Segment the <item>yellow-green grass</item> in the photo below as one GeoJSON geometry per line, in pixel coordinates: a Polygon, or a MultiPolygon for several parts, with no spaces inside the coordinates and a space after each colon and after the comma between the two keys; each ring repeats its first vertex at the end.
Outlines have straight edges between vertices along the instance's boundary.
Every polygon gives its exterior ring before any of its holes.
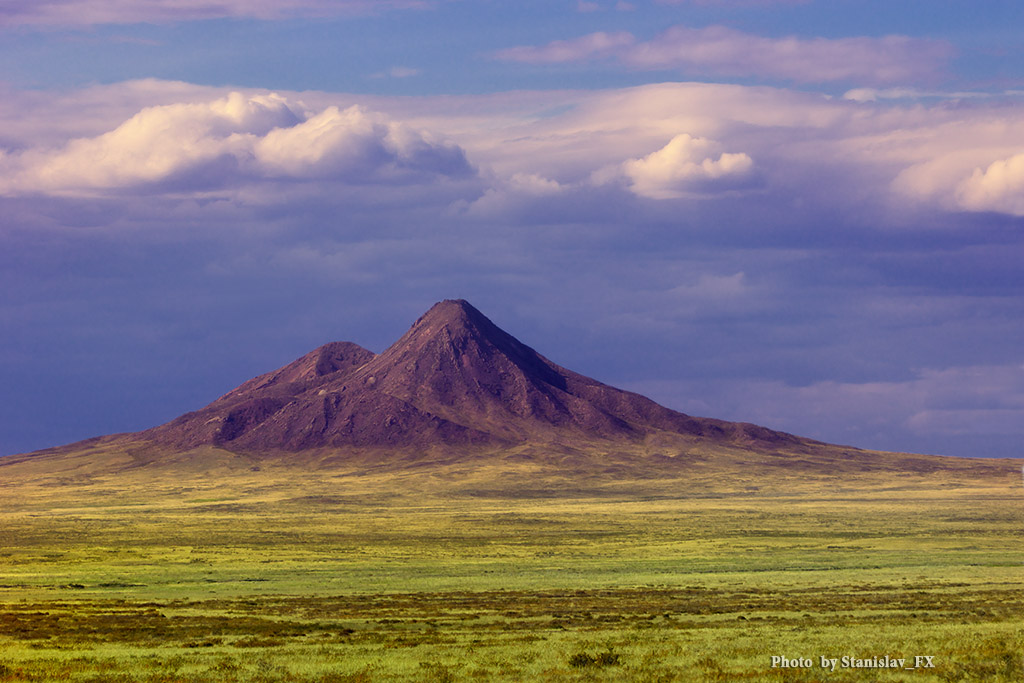
{"type": "Polygon", "coordinates": [[[276,461],[243,462],[210,455],[207,468],[148,467],[82,475],[8,477],[0,487],[0,681],[145,681],[606,680],[611,681],[814,680],[1015,681],[1024,679],[1024,513],[1019,475],[1006,467],[972,477],[963,470],[830,476],[705,469],[671,479],[594,478],[578,482],[507,459],[461,467],[310,470],[276,461]],[[820,668],[820,657],[905,658],[932,656],[935,669],[820,668]],[[810,668],[772,667],[772,655],[813,660],[810,668]],[[496,484],[528,478],[531,487],[496,484]]]}

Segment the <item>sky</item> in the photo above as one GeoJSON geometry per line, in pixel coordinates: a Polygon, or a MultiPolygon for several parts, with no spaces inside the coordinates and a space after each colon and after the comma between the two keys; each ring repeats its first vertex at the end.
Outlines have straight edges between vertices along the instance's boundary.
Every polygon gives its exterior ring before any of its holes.
{"type": "Polygon", "coordinates": [[[161,424],[329,341],[344,339],[381,352],[437,300],[466,298],[499,325],[558,364],[694,415],[751,422],[817,439],[873,449],[981,457],[1024,456],[1024,41],[1024,3],[956,0],[519,0],[0,0],[0,455],[23,452],[161,424]]]}

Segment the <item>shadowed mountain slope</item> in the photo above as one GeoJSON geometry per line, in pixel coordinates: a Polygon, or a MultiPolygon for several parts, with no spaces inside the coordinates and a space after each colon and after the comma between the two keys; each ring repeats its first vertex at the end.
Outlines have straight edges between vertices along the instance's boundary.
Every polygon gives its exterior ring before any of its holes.
{"type": "Polygon", "coordinates": [[[401,338],[378,356],[347,341],[328,344],[273,372],[254,378],[202,409],[137,435],[146,440],[181,449],[212,445],[239,452],[270,452],[351,447],[431,448],[442,445],[510,445],[526,443],[570,443],[582,439],[638,442],[658,433],[678,434],[719,443],[760,447],[809,445],[814,442],[752,425],[692,417],[668,409],[638,394],[619,390],[559,366],[503,331],[465,300],[448,300],[435,305],[401,338]]]}

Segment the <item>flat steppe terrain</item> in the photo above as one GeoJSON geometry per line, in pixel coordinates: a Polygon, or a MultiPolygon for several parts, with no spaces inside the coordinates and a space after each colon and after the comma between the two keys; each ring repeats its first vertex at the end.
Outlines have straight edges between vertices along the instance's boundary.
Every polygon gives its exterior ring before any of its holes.
{"type": "Polygon", "coordinates": [[[930,458],[863,453],[863,459],[905,464],[905,470],[801,466],[798,459],[724,452],[640,479],[617,465],[630,454],[590,452],[590,466],[575,476],[530,452],[388,464],[299,463],[287,458],[245,458],[211,448],[146,464],[108,439],[67,455],[4,459],[0,465],[0,681],[153,682],[190,681],[689,681],[716,680],[821,681],[1018,681],[1024,679],[1024,514],[1020,470],[1011,462],[949,460],[950,468],[932,468],[930,458]],[[887,657],[922,663],[917,669],[843,667],[841,657],[873,664],[887,657]],[[810,660],[812,667],[773,667],[772,656],[810,660]],[[820,657],[839,659],[834,672],[821,667],[820,657]]]}

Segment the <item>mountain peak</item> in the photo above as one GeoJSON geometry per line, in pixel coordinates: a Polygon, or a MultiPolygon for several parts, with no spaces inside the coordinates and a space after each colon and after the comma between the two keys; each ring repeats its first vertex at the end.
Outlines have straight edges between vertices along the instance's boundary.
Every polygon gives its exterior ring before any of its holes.
{"type": "MultiPolygon", "coordinates": [[[[562,370],[495,324],[464,299],[438,302],[415,322],[403,336],[368,365],[380,369],[379,375],[393,376],[402,374],[404,389],[395,389],[397,395],[422,394],[425,388],[447,386],[457,379],[451,391],[502,393],[497,387],[519,378],[517,385],[520,389],[528,385],[551,385],[561,390],[565,390],[565,378],[562,370]]],[[[442,398],[445,403],[458,401],[453,395],[450,400],[442,398]]],[[[451,392],[443,391],[435,397],[451,392]]]]}
{"type": "Polygon", "coordinates": [[[440,321],[460,319],[483,318],[483,314],[477,309],[464,299],[446,299],[435,304],[416,321],[418,322],[428,319],[435,319],[440,321]]]}
{"type": "Polygon", "coordinates": [[[501,335],[508,336],[482,313],[467,301],[463,299],[447,299],[433,305],[428,311],[415,321],[405,336],[397,342],[396,346],[400,344],[409,336],[429,335],[446,328],[448,331],[475,330],[486,336],[501,335]]]}

